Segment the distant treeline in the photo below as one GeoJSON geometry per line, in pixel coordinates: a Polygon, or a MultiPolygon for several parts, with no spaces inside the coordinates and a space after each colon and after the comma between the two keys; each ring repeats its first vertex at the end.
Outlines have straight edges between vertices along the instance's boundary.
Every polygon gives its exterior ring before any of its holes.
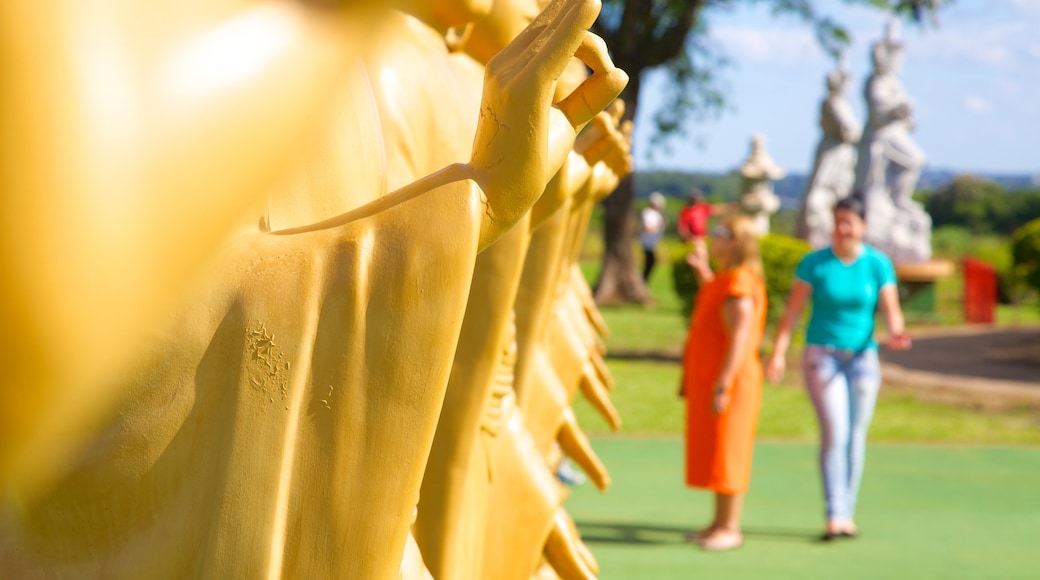
{"type": "Polygon", "coordinates": [[[654,171],[652,172],[640,172],[635,175],[635,194],[638,199],[645,199],[652,192],[659,192],[668,197],[683,198],[694,188],[699,189],[713,202],[735,201],[740,194],[740,177],[734,174],[687,173],[677,172],[654,171]]]}
{"type": "Polygon", "coordinates": [[[921,191],[915,196],[924,206],[933,219],[933,228],[952,226],[965,228],[974,234],[992,234],[1007,236],[1023,225],[1040,217],[1040,188],[1020,189],[1009,191],[997,182],[968,175],[962,175],[956,177],[946,185],[933,191],[921,191]]]}
{"type": "MultiPolygon", "coordinates": [[[[657,191],[668,197],[684,199],[693,188],[700,189],[711,202],[724,202],[735,201],[741,193],[741,178],[734,173],[725,174],[709,173],[691,173],[654,171],[637,173],[635,177],[635,191],[637,199],[644,199],[652,192],[657,191]]],[[[805,176],[795,174],[774,182],[774,190],[781,199],[783,208],[797,208],[804,191],[806,180],[805,176]]]]}
{"type": "MultiPolygon", "coordinates": [[[[1030,181],[1020,176],[1005,176],[999,181],[967,175],[952,175],[947,172],[936,172],[921,184],[935,184],[938,176],[943,175],[947,179],[934,189],[921,189],[916,196],[933,218],[933,228],[948,226],[962,227],[978,234],[1010,235],[1015,229],[1040,216],[1040,188],[1026,185],[1030,181]]],[[[635,177],[636,198],[644,199],[655,190],[671,198],[684,199],[691,189],[698,188],[713,202],[735,201],[740,195],[740,177],[735,174],[689,173],[662,171],[638,172],[635,177]]],[[[805,185],[805,175],[791,175],[773,184],[786,209],[797,209],[805,185]]]]}

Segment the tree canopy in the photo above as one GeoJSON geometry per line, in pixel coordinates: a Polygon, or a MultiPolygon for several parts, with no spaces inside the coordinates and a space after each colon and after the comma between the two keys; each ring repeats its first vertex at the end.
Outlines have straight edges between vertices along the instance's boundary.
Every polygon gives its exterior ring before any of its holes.
{"type": "MultiPolygon", "coordinates": [[[[828,52],[835,53],[850,42],[850,37],[845,28],[820,11],[821,0],[603,0],[603,8],[593,30],[607,42],[614,62],[629,74],[630,82],[620,97],[626,102],[625,119],[634,119],[640,104],[639,98],[645,72],[655,69],[666,71],[671,79],[659,109],[654,111],[655,135],[659,138],[682,133],[686,118],[716,114],[725,105],[725,96],[718,82],[720,69],[726,58],[710,43],[703,11],[729,9],[741,5],[756,4],[770,6],[774,13],[800,18],[814,29],[821,46],[828,52]]],[[[624,302],[645,302],[649,297],[646,287],[636,270],[631,245],[634,232],[632,179],[625,179],[605,202],[604,230],[605,246],[603,265],[595,292],[599,303],[624,302]]],[[[842,0],[848,4],[868,5],[921,22],[950,0],[842,0]]]]}

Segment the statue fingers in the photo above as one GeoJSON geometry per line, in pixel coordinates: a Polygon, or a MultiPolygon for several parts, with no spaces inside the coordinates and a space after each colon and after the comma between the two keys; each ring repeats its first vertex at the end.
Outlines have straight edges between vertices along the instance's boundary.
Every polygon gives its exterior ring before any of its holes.
{"type": "Polygon", "coordinates": [[[570,534],[579,539],[577,545],[582,559],[594,574],[599,574],[601,568],[596,558],[588,547],[581,539],[580,533],[575,522],[566,510],[561,507],[556,513],[556,517],[561,518],[563,524],[570,534]]]}
{"type": "Polygon", "coordinates": [[[592,74],[569,95],[555,105],[567,116],[575,127],[581,127],[606,108],[617,98],[628,83],[628,75],[614,65],[610,59],[605,43],[601,38],[590,32],[585,32],[584,37],[575,54],[591,68],[592,74]]]}
{"type": "Polygon", "coordinates": [[[597,114],[581,134],[575,145],[575,150],[581,154],[591,164],[595,164],[613,154],[614,150],[624,146],[624,137],[617,129],[610,114],[605,111],[597,114]]]}
{"type": "Polygon", "coordinates": [[[631,167],[622,173],[618,173],[606,166],[601,164],[604,170],[594,172],[596,189],[593,201],[598,202],[611,194],[618,186],[622,177],[631,173],[631,167]]]}
{"type": "Polygon", "coordinates": [[[554,516],[551,529],[543,549],[543,554],[555,573],[563,580],[596,580],[596,569],[589,565],[588,559],[591,555],[586,549],[582,550],[582,542],[579,535],[574,532],[560,515],[564,508],[559,508],[554,516]]]}
{"type": "Polygon", "coordinates": [[[604,491],[609,487],[611,480],[610,476],[602,461],[594,451],[587,436],[581,429],[571,409],[567,408],[564,412],[564,422],[561,426],[557,436],[557,440],[564,454],[576,462],[589,477],[600,491],[604,491]]]}
{"type": "Polygon", "coordinates": [[[611,170],[620,175],[626,175],[632,171],[632,163],[631,156],[627,149],[619,148],[612,151],[604,160],[611,170]]]}
{"type": "Polygon", "coordinates": [[[585,307],[587,317],[596,330],[600,337],[605,338],[609,337],[610,335],[609,327],[599,311],[595,308],[594,303],[591,307],[586,302],[585,307]]]}
{"type": "Polygon", "coordinates": [[[629,120],[625,120],[619,124],[618,128],[625,140],[626,144],[630,147],[632,140],[634,125],[633,121],[629,120]]]}
{"type": "Polygon", "coordinates": [[[533,82],[539,85],[557,82],[571,61],[572,57],[577,56],[588,65],[588,58],[582,57],[583,47],[588,42],[589,28],[595,21],[599,13],[601,4],[599,0],[569,0],[556,17],[547,23],[536,43],[532,45],[527,70],[532,76],[533,82]]]}
{"type": "Polygon", "coordinates": [[[553,0],[514,39],[488,62],[488,66],[514,61],[522,57],[525,53],[529,53],[531,47],[541,35],[550,22],[556,19],[561,10],[570,0],[553,0]]]}
{"type": "Polygon", "coordinates": [[[620,428],[621,422],[620,416],[610,399],[608,390],[602,383],[597,375],[596,370],[590,365],[585,369],[579,385],[584,396],[608,423],[615,432],[620,428]]]}
{"type": "Polygon", "coordinates": [[[608,135],[600,135],[599,138],[587,143],[581,143],[582,147],[579,148],[579,144],[576,142],[575,149],[591,166],[605,159],[613,149],[614,145],[611,139],[608,135]]]}
{"type": "Polygon", "coordinates": [[[596,371],[598,377],[603,385],[608,391],[612,391],[616,385],[612,375],[603,358],[601,357],[589,357],[596,371]]]}

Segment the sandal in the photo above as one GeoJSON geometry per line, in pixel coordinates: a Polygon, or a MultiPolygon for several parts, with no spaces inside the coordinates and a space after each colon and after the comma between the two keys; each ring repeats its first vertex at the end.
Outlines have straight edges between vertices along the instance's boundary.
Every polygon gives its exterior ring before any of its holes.
{"type": "Polygon", "coordinates": [[[724,532],[711,535],[703,539],[699,542],[702,549],[706,551],[728,551],[740,548],[743,544],[743,538],[742,534],[735,532],[724,532]]]}
{"type": "Polygon", "coordinates": [[[858,532],[850,530],[843,530],[839,531],[831,531],[825,532],[820,536],[819,540],[823,542],[828,542],[837,539],[853,539],[858,537],[858,532]]]}

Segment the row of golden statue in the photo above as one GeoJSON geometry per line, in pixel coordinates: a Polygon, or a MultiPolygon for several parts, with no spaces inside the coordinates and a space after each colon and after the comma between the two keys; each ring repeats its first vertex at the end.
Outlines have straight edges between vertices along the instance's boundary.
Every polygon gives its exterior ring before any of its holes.
{"type": "Polygon", "coordinates": [[[617,99],[627,80],[589,29],[599,12],[599,0],[400,0],[388,3],[287,0],[44,0],[3,3],[0,12],[0,358],[0,578],[293,578],[580,579],[596,577],[597,565],[562,506],[567,491],[553,474],[564,455],[572,458],[601,490],[610,480],[569,406],[579,389],[614,427],[620,421],[608,398],[612,382],[603,361],[605,328],[576,262],[594,204],[631,171],[630,130],[617,99]]]}

